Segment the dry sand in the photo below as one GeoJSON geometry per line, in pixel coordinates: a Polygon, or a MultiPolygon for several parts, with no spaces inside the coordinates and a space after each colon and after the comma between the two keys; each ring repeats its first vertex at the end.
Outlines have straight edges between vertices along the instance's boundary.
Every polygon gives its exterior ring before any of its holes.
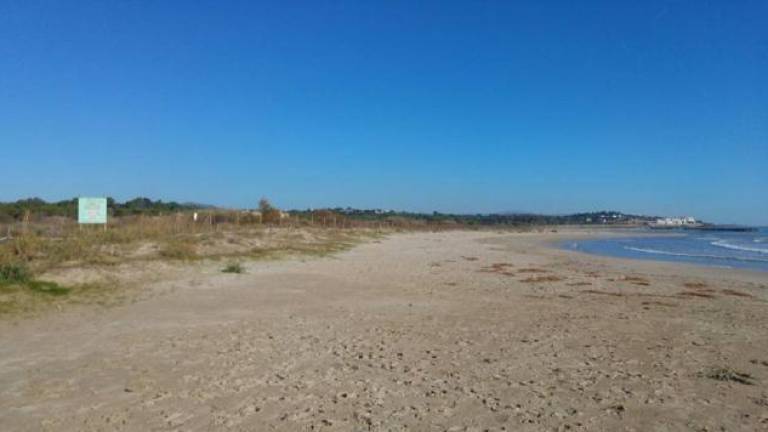
{"type": "Polygon", "coordinates": [[[413,431],[518,430],[661,431],[768,430],[768,274],[594,257],[548,248],[543,243],[585,233],[514,234],[481,232],[398,234],[382,241],[365,244],[333,258],[248,263],[244,275],[221,274],[215,266],[192,267],[186,275],[145,288],[157,294],[114,308],[86,307],[0,324],[0,430],[260,431],[265,430],[413,431]],[[719,376],[746,382],[708,378],[717,367],[730,368],[719,376]]]}

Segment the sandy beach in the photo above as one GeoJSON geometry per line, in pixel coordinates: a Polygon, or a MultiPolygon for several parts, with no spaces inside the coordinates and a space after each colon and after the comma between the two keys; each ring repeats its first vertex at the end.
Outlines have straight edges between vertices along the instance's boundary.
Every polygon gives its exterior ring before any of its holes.
{"type": "Polygon", "coordinates": [[[593,235],[591,231],[561,230],[547,233],[515,233],[488,231],[398,234],[368,242],[333,257],[245,263],[245,274],[222,274],[215,264],[199,264],[172,278],[149,285],[140,300],[112,307],[78,307],[27,319],[0,321],[0,430],[7,431],[270,431],[567,431],[768,431],[768,273],[719,269],[591,256],[552,248],[550,242],[593,235]]]}

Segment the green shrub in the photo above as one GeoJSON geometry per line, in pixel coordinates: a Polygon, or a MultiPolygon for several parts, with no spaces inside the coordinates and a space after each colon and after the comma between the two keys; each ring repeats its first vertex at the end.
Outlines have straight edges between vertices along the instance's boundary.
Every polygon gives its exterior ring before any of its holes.
{"type": "Polygon", "coordinates": [[[0,283],[21,283],[26,282],[30,279],[30,275],[26,267],[22,265],[18,264],[4,264],[0,266],[0,283]]]}
{"type": "Polygon", "coordinates": [[[54,282],[34,280],[25,265],[15,264],[2,264],[0,267],[0,284],[3,288],[3,292],[11,292],[28,289],[34,293],[57,296],[65,295],[71,292],[69,288],[63,287],[54,282]]]}
{"type": "Polygon", "coordinates": [[[244,269],[240,263],[230,263],[221,271],[224,273],[235,273],[237,274],[244,273],[244,269]]]}
{"type": "Polygon", "coordinates": [[[70,288],[63,287],[59,285],[54,282],[42,281],[34,280],[36,281],[29,281],[25,284],[33,291],[38,293],[56,296],[66,295],[70,292],[70,288]]]}

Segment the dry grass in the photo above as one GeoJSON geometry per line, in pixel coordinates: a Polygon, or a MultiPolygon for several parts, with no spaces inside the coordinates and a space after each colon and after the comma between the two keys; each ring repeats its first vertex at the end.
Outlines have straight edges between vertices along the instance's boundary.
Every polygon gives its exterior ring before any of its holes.
{"type": "Polygon", "coordinates": [[[176,220],[172,217],[134,218],[118,221],[107,230],[90,228],[79,229],[75,227],[38,227],[0,243],[0,267],[21,266],[28,275],[28,280],[0,283],[0,313],[38,311],[53,304],[60,306],[66,303],[110,303],[106,296],[121,297],[119,290],[104,290],[101,282],[90,284],[57,285],[47,281],[38,281],[34,277],[69,270],[101,272],[117,265],[144,266],[146,262],[159,260],[183,263],[205,259],[232,259],[271,260],[289,257],[327,257],[346,250],[361,242],[382,238],[387,232],[369,229],[313,228],[249,226],[240,226],[233,224],[220,224],[216,226],[196,225],[176,220]]]}
{"type": "Polygon", "coordinates": [[[188,239],[173,239],[166,242],[159,250],[159,255],[164,258],[183,260],[190,260],[198,258],[197,247],[193,242],[188,239]]]}
{"type": "Polygon", "coordinates": [[[239,226],[231,224],[218,225],[214,228],[182,222],[176,223],[174,217],[135,218],[115,224],[105,231],[101,229],[57,229],[54,236],[43,229],[34,230],[0,243],[0,265],[17,262],[24,263],[34,274],[62,266],[100,265],[121,263],[129,260],[156,259],[187,260],[228,256],[246,256],[255,258],[274,255],[276,251],[315,255],[326,255],[343,250],[363,239],[374,239],[383,235],[379,231],[363,229],[308,228],[270,228],[262,226],[239,226]],[[146,245],[156,245],[153,250],[144,250],[146,245]]]}

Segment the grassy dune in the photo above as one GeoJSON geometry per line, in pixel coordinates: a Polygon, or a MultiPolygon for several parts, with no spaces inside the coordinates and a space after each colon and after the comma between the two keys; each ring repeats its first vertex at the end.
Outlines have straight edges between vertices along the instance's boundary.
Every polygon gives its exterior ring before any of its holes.
{"type": "Polygon", "coordinates": [[[130,277],[149,264],[161,263],[176,266],[190,266],[197,262],[214,261],[272,260],[298,256],[323,257],[346,250],[361,242],[384,235],[386,231],[360,228],[345,229],[324,227],[269,226],[258,224],[239,225],[230,223],[213,225],[189,223],[172,216],[147,218],[129,218],[118,220],[106,230],[99,227],[80,228],[73,224],[52,223],[40,224],[18,233],[0,243],[0,315],[37,311],[72,303],[112,304],[122,296],[121,287],[137,279],[130,277]],[[75,271],[79,277],[75,279],[66,276],[75,271]]]}

